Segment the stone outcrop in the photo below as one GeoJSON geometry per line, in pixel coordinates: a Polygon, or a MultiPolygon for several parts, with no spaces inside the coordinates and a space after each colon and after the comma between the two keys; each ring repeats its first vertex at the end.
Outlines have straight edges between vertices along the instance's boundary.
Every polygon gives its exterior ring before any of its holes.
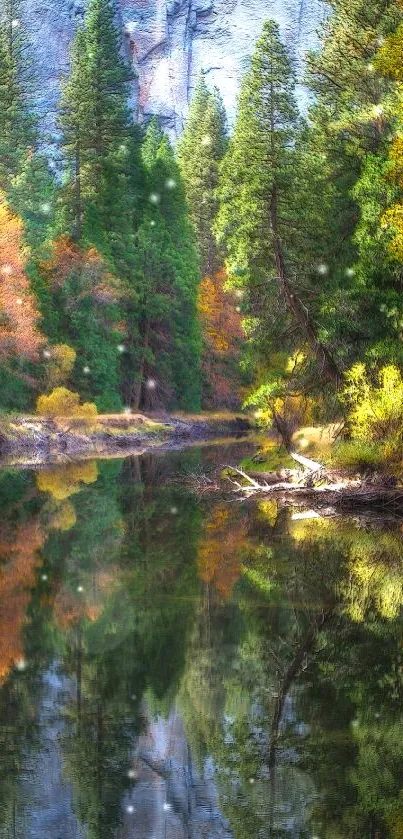
{"type": "MultiPolygon", "coordinates": [[[[202,69],[209,84],[218,86],[224,98],[230,124],[233,120],[239,84],[264,21],[271,16],[280,23],[284,38],[289,42],[298,60],[313,40],[324,7],[320,0],[117,0],[119,24],[122,30],[125,50],[137,73],[137,81],[133,86],[132,107],[139,121],[156,114],[173,139],[180,134],[193,87],[202,69]]],[[[39,93],[39,107],[43,120],[50,130],[54,130],[54,115],[61,76],[68,71],[70,45],[76,28],[83,16],[86,0],[25,0],[25,15],[31,36],[39,93]]]]}

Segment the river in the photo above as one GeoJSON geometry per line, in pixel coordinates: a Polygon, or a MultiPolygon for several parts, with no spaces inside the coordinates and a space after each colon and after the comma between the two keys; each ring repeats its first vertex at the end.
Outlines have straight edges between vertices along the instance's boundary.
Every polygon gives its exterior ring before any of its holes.
{"type": "Polygon", "coordinates": [[[323,839],[400,839],[403,835],[403,558],[401,523],[374,519],[320,518],[313,512],[280,507],[270,498],[241,502],[234,497],[195,492],[188,476],[206,472],[218,461],[237,464],[253,444],[237,440],[118,460],[84,461],[37,470],[3,469],[0,475],[0,839],[323,839]]]}

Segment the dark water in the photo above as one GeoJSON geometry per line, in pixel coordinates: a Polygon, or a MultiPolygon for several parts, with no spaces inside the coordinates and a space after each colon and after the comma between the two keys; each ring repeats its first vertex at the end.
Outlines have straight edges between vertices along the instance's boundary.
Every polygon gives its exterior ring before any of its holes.
{"type": "Polygon", "coordinates": [[[1,472],[0,589],[0,837],[23,839],[260,839],[287,837],[399,839],[403,836],[403,589],[402,534],[399,525],[305,518],[270,501],[241,504],[192,493],[176,476],[208,468],[217,460],[238,462],[247,443],[120,461],[84,462],[38,472],[6,471],[1,472]]]}

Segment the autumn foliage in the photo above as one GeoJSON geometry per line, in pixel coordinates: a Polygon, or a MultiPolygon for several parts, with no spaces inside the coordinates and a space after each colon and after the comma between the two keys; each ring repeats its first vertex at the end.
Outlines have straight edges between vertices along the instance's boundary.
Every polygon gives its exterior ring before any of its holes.
{"type": "MultiPolygon", "coordinates": [[[[86,461],[67,464],[51,469],[46,469],[38,472],[36,479],[37,486],[39,491],[49,493],[55,501],[64,501],[71,496],[80,492],[83,484],[88,485],[93,483],[97,480],[98,474],[98,469],[95,461],[86,461]]],[[[59,529],[68,529],[65,527],[59,529]]]]}
{"type": "Polygon", "coordinates": [[[97,409],[95,405],[87,402],[80,405],[80,396],[64,387],[57,387],[48,395],[41,395],[38,399],[36,405],[36,410],[38,414],[50,417],[74,417],[89,421],[94,419],[97,415],[97,409]]]}
{"type": "Polygon", "coordinates": [[[76,353],[73,348],[66,344],[56,344],[47,350],[46,354],[49,358],[49,362],[47,368],[47,372],[48,384],[51,389],[64,383],[68,378],[72,372],[76,358],[76,353]]]}
{"type": "Polygon", "coordinates": [[[46,341],[38,328],[39,315],[34,298],[30,290],[29,281],[24,271],[26,256],[23,245],[23,229],[21,220],[11,212],[2,196],[0,194],[0,358],[7,359],[16,355],[32,361],[38,361],[40,350],[46,341]]]}
{"type": "Polygon", "coordinates": [[[239,408],[241,385],[238,368],[241,346],[244,335],[241,319],[234,294],[225,290],[226,274],[224,268],[211,277],[205,277],[200,284],[198,306],[203,338],[202,367],[205,390],[204,406],[212,408],[218,407],[239,408]]]}
{"type": "Polygon", "coordinates": [[[12,667],[20,665],[24,658],[23,629],[26,619],[26,613],[30,598],[30,590],[34,587],[36,570],[41,563],[41,559],[38,553],[44,542],[44,538],[41,528],[35,519],[18,526],[16,532],[12,533],[5,530],[0,531],[0,681],[4,680],[12,667]]]}
{"type": "Polygon", "coordinates": [[[76,304],[90,292],[94,300],[101,304],[109,304],[117,301],[121,293],[119,281],[108,270],[96,248],[82,249],[75,244],[69,237],[62,235],[55,241],[51,259],[42,264],[42,270],[50,286],[54,290],[63,287],[64,283],[74,274],[80,275],[81,281],[76,300],[70,300],[70,305],[76,304]]]}
{"type": "Polygon", "coordinates": [[[206,524],[203,536],[199,544],[198,555],[198,566],[200,578],[206,583],[212,583],[220,595],[226,599],[230,596],[231,592],[241,573],[241,555],[245,545],[246,533],[246,521],[241,515],[235,520],[228,506],[220,504],[214,508],[206,524]]]}

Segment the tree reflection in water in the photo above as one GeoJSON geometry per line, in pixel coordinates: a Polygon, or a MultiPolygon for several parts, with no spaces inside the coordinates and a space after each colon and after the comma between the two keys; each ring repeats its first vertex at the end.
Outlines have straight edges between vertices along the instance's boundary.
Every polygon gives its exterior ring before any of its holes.
{"type": "Polygon", "coordinates": [[[398,526],[305,517],[267,501],[238,506],[223,499],[201,501],[172,476],[212,458],[212,448],[181,453],[59,467],[39,474],[1,473],[2,517],[0,528],[1,644],[0,731],[2,759],[0,766],[0,836],[95,837],[220,837],[242,839],[289,836],[306,837],[393,839],[403,836],[402,616],[403,584],[400,530],[398,526]]]}

